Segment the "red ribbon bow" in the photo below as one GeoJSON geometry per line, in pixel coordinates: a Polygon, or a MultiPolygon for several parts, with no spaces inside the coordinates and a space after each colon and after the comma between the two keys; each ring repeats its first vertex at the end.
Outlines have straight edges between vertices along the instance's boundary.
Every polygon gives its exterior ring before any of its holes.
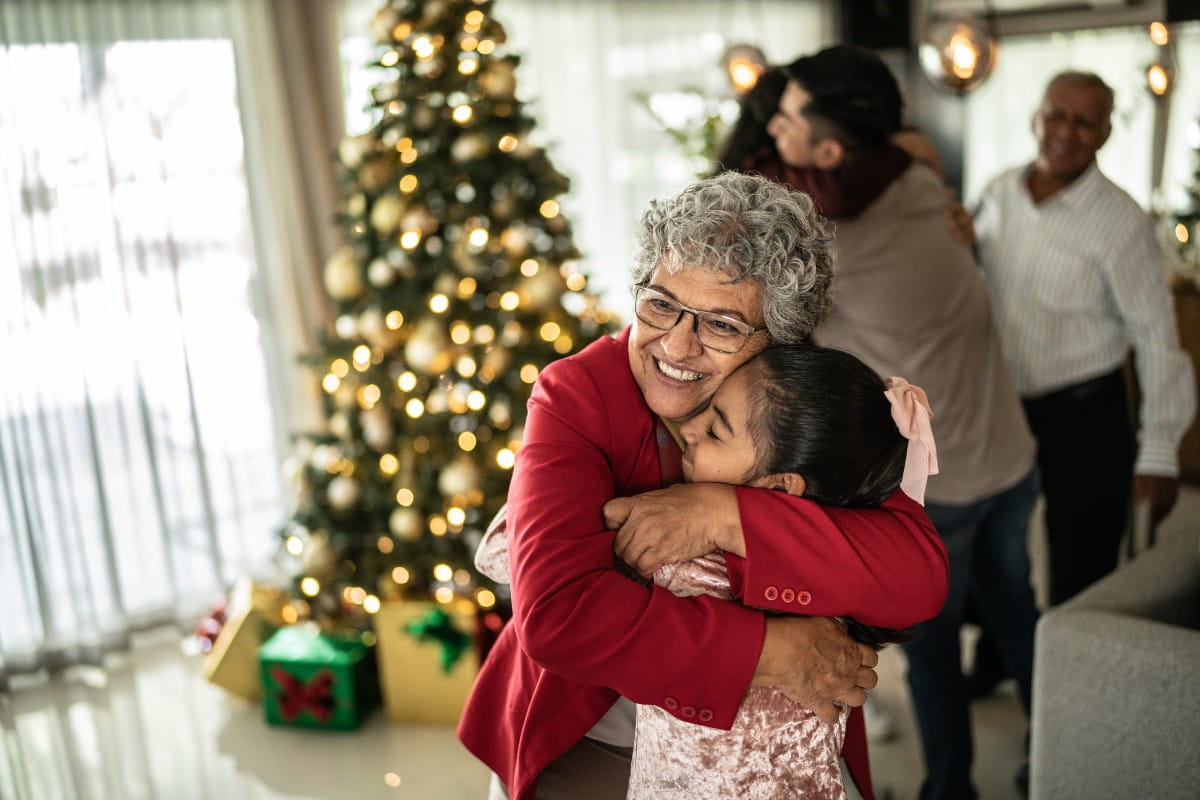
{"type": "Polygon", "coordinates": [[[326,723],[332,716],[336,704],[332,694],[334,676],[330,670],[323,669],[317,673],[307,682],[303,682],[278,666],[272,666],[270,670],[271,679],[282,689],[276,695],[281,718],[288,723],[306,710],[319,722],[326,723]]]}

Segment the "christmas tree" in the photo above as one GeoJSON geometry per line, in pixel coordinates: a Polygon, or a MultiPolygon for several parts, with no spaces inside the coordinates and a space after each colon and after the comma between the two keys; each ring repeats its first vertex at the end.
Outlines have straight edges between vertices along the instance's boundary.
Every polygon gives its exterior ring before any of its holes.
{"type": "Polygon", "coordinates": [[[491,15],[491,0],[393,0],[372,19],[378,77],[371,90],[372,129],[340,145],[343,245],[328,262],[323,280],[336,310],[336,322],[310,360],[324,391],[328,429],[305,435],[296,471],[297,509],[283,534],[286,551],[294,556],[297,617],[310,616],[328,627],[364,628],[383,600],[410,597],[489,608],[497,601],[494,588],[473,570],[473,552],[481,534],[505,499],[531,388],[543,366],[611,330],[611,316],[599,308],[578,265],[571,226],[556,202],[569,183],[531,138],[535,123],[515,94],[517,56],[504,53],[505,31],[491,15]]]}

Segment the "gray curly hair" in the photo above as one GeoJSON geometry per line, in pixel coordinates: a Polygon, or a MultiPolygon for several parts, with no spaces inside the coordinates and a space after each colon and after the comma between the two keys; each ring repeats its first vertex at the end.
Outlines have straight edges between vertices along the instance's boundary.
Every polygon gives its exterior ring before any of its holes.
{"type": "Polygon", "coordinates": [[[733,282],[747,280],[757,285],[762,295],[764,323],[774,343],[793,344],[805,341],[829,309],[833,262],[832,237],[807,194],[792,191],[758,175],[728,172],[690,184],[674,197],[652,201],[641,219],[638,254],[632,271],[633,286],[645,286],[658,266],[673,274],[690,267],[726,272],[733,282]]]}

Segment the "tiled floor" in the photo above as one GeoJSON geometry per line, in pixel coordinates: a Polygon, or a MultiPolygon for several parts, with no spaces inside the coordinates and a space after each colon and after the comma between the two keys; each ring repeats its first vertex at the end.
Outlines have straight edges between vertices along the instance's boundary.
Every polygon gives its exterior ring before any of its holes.
{"type": "MultiPolygon", "coordinates": [[[[182,654],[176,634],[165,633],[147,637],[132,654],[114,660],[108,670],[80,669],[50,681],[0,694],[0,800],[252,800],[347,799],[482,800],[486,795],[487,771],[459,746],[450,728],[393,726],[377,713],[360,731],[351,734],[268,728],[258,708],[241,702],[202,680],[198,658],[182,654]]],[[[1010,681],[998,694],[973,706],[976,753],[975,781],[984,800],[1014,800],[1018,795],[1011,778],[1021,760],[1025,722],[1010,681]]],[[[880,800],[914,798],[922,772],[903,672],[903,654],[893,647],[883,653],[878,699],[896,716],[900,735],[889,743],[872,746],[873,771],[880,800]]],[[[1190,488],[1160,534],[1200,521],[1200,489],[1190,488]]]]}

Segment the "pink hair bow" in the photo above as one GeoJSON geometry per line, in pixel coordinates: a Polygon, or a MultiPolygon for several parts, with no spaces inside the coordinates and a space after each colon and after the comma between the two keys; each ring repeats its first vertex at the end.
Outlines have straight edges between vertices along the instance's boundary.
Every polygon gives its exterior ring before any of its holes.
{"type": "Polygon", "coordinates": [[[909,442],[904,470],[900,487],[907,495],[924,506],[924,495],[928,477],[938,473],[937,453],[930,421],[933,415],[925,392],[920,388],[910,384],[903,378],[892,376],[884,381],[886,389],[885,393],[891,405],[892,415],[901,433],[909,442]]]}

